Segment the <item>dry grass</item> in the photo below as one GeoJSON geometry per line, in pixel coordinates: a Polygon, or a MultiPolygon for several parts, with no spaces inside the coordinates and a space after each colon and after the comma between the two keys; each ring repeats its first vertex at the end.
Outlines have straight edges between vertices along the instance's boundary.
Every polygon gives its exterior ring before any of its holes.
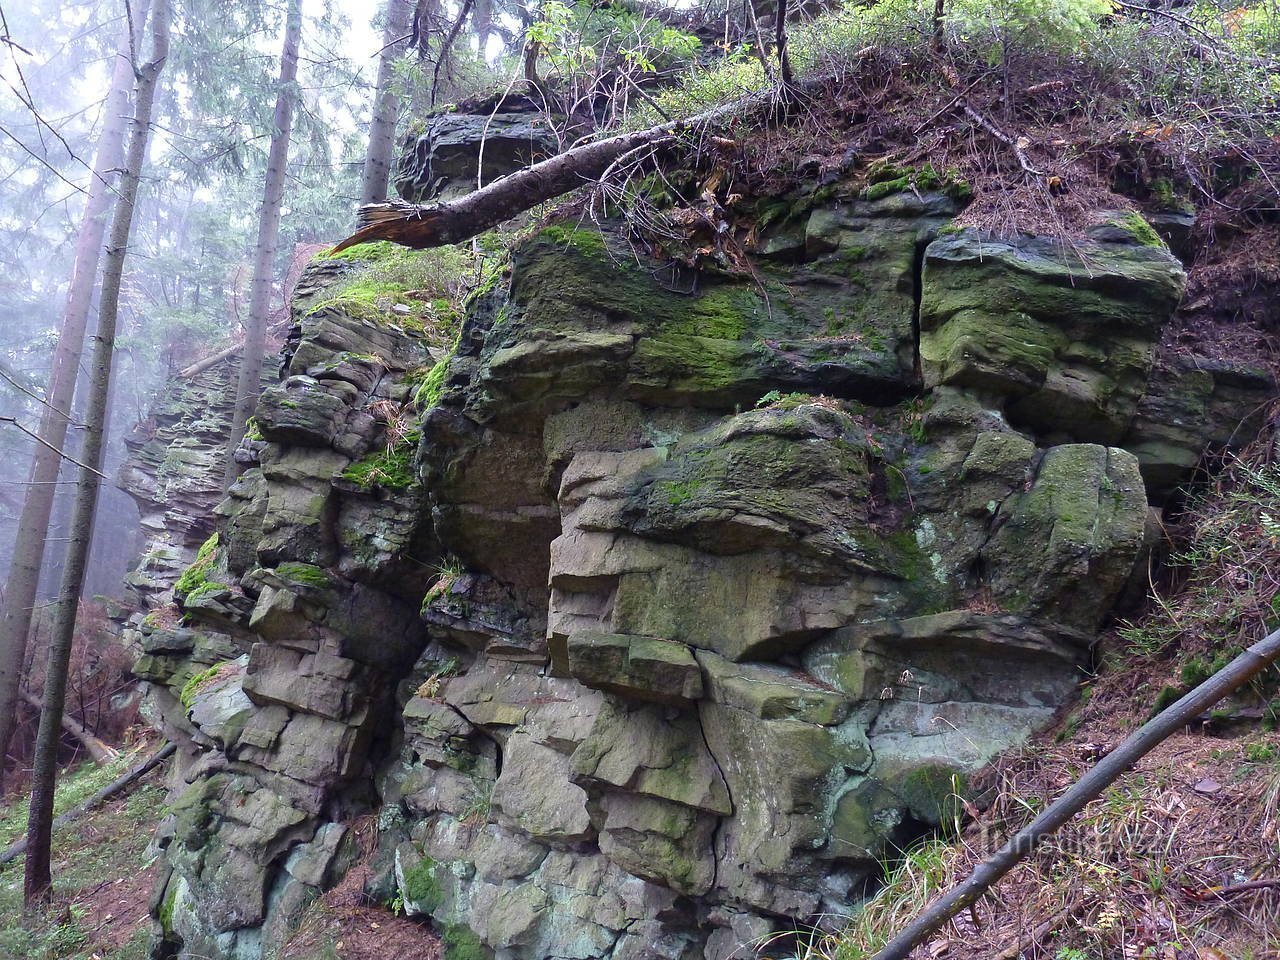
{"type": "MultiPolygon", "coordinates": [[[[958,917],[911,957],[968,960],[1133,960],[1140,958],[1261,960],[1280,956],[1280,847],[1277,843],[1277,799],[1280,795],[1280,737],[1273,733],[1222,739],[1189,733],[1174,737],[1155,750],[1028,860],[1019,865],[973,908],[958,917]],[[1276,880],[1276,886],[1236,887],[1258,880],[1276,880]]],[[[844,932],[814,944],[806,960],[866,960],[933,897],[964,878],[982,860],[1078,778],[1106,747],[1089,741],[1093,731],[1083,727],[1065,744],[1043,741],[994,765],[986,774],[988,806],[968,825],[955,845],[934,839],[908,852],[882,892],[844,932]]]]}

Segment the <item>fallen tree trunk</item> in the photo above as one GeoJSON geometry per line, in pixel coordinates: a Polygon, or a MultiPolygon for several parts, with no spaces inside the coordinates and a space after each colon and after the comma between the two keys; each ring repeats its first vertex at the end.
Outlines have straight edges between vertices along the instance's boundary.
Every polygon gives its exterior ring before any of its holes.
{"type": "Polygon", "coordinates": [[[243,341],[232,344],[214,354],[195,362],[178,372],[178,377],[185,379],[194,378],[222,361],[238,354],[243,348],[243,341]]]}
{"type": "Polygon", "coordinates": [[[360,229],[332,249],[335,253],[360,243],[386,240],[418,250],[467,240],[512,218],[538,204],[563,195],[583,185],[597,181],[620,157],[685,132],[718,124],[794,98],[795,94],[813,90],[832,79],[824,75],[808,78],[783,91],[771,88],[687,118],[667,121],[640,131],[629,132],[579,146],[499,179],[452,202],[417,205],[402,203],[370,204],[361,208],[359,216],[360,229]]]}
{"type": "Polygon", "coordinates": [[[1248,648],[1224,668],[1141,727],[995,853],[976,868],[968,878],[937,899],[876,955],[871,960],[902,960],[960,911],[974,904],[993,885],[1158,744],[1271,665],[1280,657],[1280,629],[1248,648]]]}
{"type": "MultiPolygon", "coordinates": [[[[99,791],[76,807],[58,816],[52,823],[52,829],[57,829],[77,819],[122,792],[174,753],[176,747],[174,743],[168,742],[145,760],[99,791]]],[[[15,843],[0,853],[0,867],[22,855],[28,846],[25,838],[15,843]]]]}
{"type": "MultiPolygon", "coordinates": [[[[76,739],[85,749],[96,763],[100,764],[115,758],[119,753],[93,734],[85,727],[68,714],[64,713],[61,720],[62,729],[76,739]]],[[[42,705],[40,700],[27,691],[21,691],[21,698],[36,710],[40,710],[42,705]]]]}

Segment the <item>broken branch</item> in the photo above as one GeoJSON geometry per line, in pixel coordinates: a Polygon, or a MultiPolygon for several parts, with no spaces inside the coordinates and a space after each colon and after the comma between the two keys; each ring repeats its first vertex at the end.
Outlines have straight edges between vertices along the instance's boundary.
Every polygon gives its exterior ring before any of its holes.
{"type": "MultiPolygon", "coordinates": [[[[597,182],[617,159],[637,149],[700,127],[712,126],[776,104],[772,88],[684,119],[664,122],[644,130],[625,133],[580,145],[495,181],[454,201],[421,205],[399,203],[369,204],[359,211],[359,229],[332,249],[335,253],[361,243],[385,240],[413,248],[423,249],[467,240],[545,201],[558,197],[588,183],[597,182]]],[[[798,82],[799,89],[813,89],[830,80],[826,74],[798,82]]]]}

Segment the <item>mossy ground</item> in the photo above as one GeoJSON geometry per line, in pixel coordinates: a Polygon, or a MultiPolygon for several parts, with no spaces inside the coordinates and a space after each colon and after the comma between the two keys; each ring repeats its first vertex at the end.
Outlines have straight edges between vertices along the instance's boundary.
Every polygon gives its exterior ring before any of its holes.
{"type": "Polygon", "coordinates": [[[350,262],[355,268],[310,308],[312,313],[331,307],[373,322],[396,325],[421,334],[430,345],[443,348],[451,344],[456,337],[468,293],[500,268],[495,265],[505,256],[480,247],[479,252],[464,244],[419,252],[381,240],[376,243],[360,244],[336,254],[321,253],[317,258],[350,262]]]}
{"type": "MultiPolygon", "coordinates": [[[[150,928],[147,912],[153,874],[147,850],[164,794],[155,771],[129,793],[55,832],[53,848],[54,907],[25,926],[20,923],[23,862],[20,857],[0,869],[0,960],[145,960],[148,956],[150,928]]],[[[151,747],[143,746],[103,766],[85,764],[61,777],[55,803],[55,812],[66,811],[97,791],[141,759],[151,747]]],[[[6,846],[24,833],[27,806],[24,797],[0,808],[0,846],[6,846]]]]}

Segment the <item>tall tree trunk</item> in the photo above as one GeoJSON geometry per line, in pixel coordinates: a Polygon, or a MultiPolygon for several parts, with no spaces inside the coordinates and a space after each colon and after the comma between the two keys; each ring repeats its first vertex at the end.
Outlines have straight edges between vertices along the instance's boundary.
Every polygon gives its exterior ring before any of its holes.
{"type": "Polygon", "coordinates": [[[105,103],[103,125],[98,144],[83,217],[77,238],[73,269],[38,433],[45,444],[36,445],[29,484],[26,488],[0,619],[0,793],[3,789],[4,761],[14,729],[22,669],[34,605],[37,597],[49,523],[61,461],[57,452],[65,443],[85,333],[109,210],[115,194],[113,183],[124,160],[123,144],[134,74],[130,58],[133,39],[140,41],[150,0],[135,0],[133,14],[134,38],[125,27],[105,103]]]}
{"type": "Polygon", "coordinates": [[[122,278],[142,166],[145,158],[156,87],[169,47],[169,0],[156,0],[152,28],[153,48],[150,62],[137,69],[135,109],[104,264],[97,333],[94,344],[84,440],[80,458],[83,464],[78,481],[70,540],[48,656],[40,721],[37,735],[27,835],[28,843],[24,882],[24,903],[28,908],[47,898],[51,889],[50,850],[61,718],[64,710],[70,650],[89,551],[98,489],[98,474],[103,458],[103,445],[122,278]]]}
{"type": "Polygon", "coordinates": [[[380,55],[369,138],[362,176],[361,204],[381,202],[387,198],[389,176],[394,146],[394,134],[400,106],[394,69],[395,60],[407,49],[409,28],[414,9],[413,0],[387,0],[383,46],[380,55]]]}
{"type": "Polygon", "coordinates": [[[254,259],[249,310],[226,460],[224,486],[229,486],[240,472],[234,456],[260,392],[265,336],[273,283],[274,263],[296,92],[295,85],[301,30],[301,0],[289,0],[270,147],[254,259]]]}

